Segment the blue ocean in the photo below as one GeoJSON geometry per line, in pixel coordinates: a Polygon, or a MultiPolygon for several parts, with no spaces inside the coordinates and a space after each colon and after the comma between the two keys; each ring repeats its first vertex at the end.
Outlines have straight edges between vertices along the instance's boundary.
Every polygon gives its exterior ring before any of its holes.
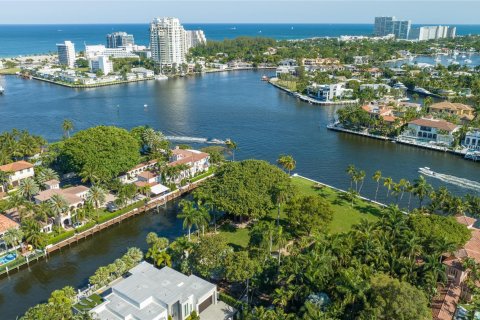
{"type": "MultiPolygon", "coordinates": [[[[30,54],[48,53],[56,50],[56,43],[71,39],[76,45],[77,50],[81,50],[84,44],[104,44],[106,34],[116,31],[125,31],[134,35],[137,44],[149,45],[149,24],[122,24],[56,25],[51,25],[0,25],[0,57],[7,57],[30,54]]],[[[317,37],[335,37],[343,35],[371,35],[373,28],[373,24],[184,24],[186,29],[203,29],[208,40],[216,40],[230,39],[242,36],[258,36],[279,39],[297,39],[317,37]]],[[[480,25],[457,25],[457,35],[480,34],[480,25]]]]}

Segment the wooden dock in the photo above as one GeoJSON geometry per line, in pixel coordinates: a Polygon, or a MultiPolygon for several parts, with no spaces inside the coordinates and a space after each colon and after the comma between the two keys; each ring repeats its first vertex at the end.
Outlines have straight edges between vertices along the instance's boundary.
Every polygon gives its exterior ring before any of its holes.
{"type": "Polygon", "coordinates": [[[73,245],[107,228],[120,223],[125,220],[138,215],[157,208],[192,191],[200,185],[204,181],[212,177],[215,174],[212,174],[188,185],[162,196],[152,199],[140,207],[132,210],[95,226],[57,243],[46,247],[44,252],[39,252],[32,255],[24,260],[2,270],[0,270],[0,277],[7,276],[12,273],[14,273],[44,258],[48,258],[48,254],[52,253],[63,248],[73,245]]]}
{"type": "Polygon", "coordinates": [[[152,199],[144,205],[138,208],[133,209],[128,212],[97,225],[96,225],[89,229],[76,234],[69,238],[52,245],[46,247],[46,253],[49,254],[72,244],[76,244],[80,241],[86,239],[101,231],[114,225],[119,224],[123,221],[130,218],[154,209],[166,204],[168,202],[180,197],[185,194],[188,193],[196,188],[205,180],[213,176],[213,174],[206,177],[160,197],[152,199]]]}

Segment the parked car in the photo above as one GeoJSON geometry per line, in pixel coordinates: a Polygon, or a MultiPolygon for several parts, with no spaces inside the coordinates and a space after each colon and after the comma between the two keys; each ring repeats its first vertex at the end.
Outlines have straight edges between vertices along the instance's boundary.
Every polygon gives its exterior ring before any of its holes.
{"type": "Polygon", "coordinates": [[[84,225],[84,222],[83,222],[79,221],[81,222],[76,222],[73,224],[73,228],[75,228],[75,229],[80,227],[84,225]]]}
{"type": "Polygon", "coordinates": [[[107,205],[107,209],[109,212],[113,212],[118,210],[119,209],[115,203],[113,202],[109,202],[107,205]]]}

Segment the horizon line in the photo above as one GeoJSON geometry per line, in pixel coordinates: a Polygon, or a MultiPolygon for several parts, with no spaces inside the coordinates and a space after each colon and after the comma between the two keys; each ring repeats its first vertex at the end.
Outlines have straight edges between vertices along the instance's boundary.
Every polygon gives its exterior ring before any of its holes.
{"type": "MultiPolygon", "coordinates": [[[[182,24],[208,24],[212,25],[216,24],[235,25],[249,25],[253,24],[276,25],[282,24],[299,25],[337,25],[341,24],[346,25],[374,25],[374,23],[368,22],[182,22],[182,24]]],[[[63,22],[56,22],[52,23],[0,23],[0,26],[19,26],[54,25],[110,25],[114,24],[131,25],[139,25],[150,24],[150,22],[77,22],[73,23],[63,22]]],[[[480,25],[480,23],[412,23],[413,26],[422,25],[426,26],[437,25],[474,26],[480,25]]]]}

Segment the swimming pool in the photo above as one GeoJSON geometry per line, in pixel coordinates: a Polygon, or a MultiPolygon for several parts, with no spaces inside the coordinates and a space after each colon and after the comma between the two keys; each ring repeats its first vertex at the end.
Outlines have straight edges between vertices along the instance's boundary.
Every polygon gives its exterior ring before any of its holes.
{"type": "Polygon", "coordinates": [[[16,259],[17,256],[16,253],[10,253],[0,258],[0,265],[2,265],[12,261],[16,259]]]}

